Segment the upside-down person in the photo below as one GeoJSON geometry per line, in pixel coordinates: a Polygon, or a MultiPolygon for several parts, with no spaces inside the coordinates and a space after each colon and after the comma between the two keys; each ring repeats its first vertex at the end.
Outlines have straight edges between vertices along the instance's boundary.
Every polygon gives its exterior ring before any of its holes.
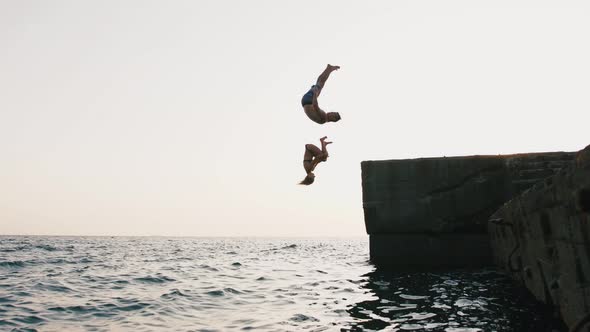
{"type": "Polygon", "coordinates": [[[323,124],[327,122],[338,122],[341,118],[338,112],[326,112],[320,108],[317,100],[331,72],[339,69],[341,67],[328,64],[324,71],[320,75],[317,79],[316,84],[311,87],[303,96],[301,102],[306,115],[313,121],[319,124],[323,124]]]}
{"type": "Polygon", "coordinates": [[[325,162],[329,156],[326,146],[332,143],[326,141],[327,137],[325,136],[320,139],[321,145],[321,149],[313,144],[305,144],[305,151],[303,161],[303,166],[306,172],[306,177],[298,184],[305,185],[309,185],[313,183],[315,179],[315,175],[313,172],[317,165],[321,162],[325,162]]]}

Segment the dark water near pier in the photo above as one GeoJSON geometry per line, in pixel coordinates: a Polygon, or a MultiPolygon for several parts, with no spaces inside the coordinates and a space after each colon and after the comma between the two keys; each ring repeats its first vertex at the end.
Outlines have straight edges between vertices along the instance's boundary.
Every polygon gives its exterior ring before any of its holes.
{"type": "Polygon", "coordinates": [[[0,236],[0,331],[235,331],[239,330],[274,331],[408,331],[436,331],[459,332],[492,331],[551,331],[551,323],[546,313],[502,275],[491,270],[461,271],[442,273],[388,273],[377,271],[368,260],[368,239],[251,239],[130,237],[126,238],[94,237],[16,237],[0,236]]]}

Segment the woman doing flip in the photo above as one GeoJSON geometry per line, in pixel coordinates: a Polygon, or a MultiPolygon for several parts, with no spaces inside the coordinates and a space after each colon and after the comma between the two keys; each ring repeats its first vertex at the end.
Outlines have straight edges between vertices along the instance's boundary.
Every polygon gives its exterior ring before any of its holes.
{"type": "Polygon", "coordinates": [[[333,142],[326,142],[327,137],[325,136],[320,139],[321,145],[321,149],[313,144],[305,144],[305,151],[303,161],[303,166],[306,172],[306,177],[298,184],[305,185],[309,185],[313,183],[315,179],[315,175],[313,171],[318,164],[322,162],[326,161],[329,156],[326,146],[333,142]]]}

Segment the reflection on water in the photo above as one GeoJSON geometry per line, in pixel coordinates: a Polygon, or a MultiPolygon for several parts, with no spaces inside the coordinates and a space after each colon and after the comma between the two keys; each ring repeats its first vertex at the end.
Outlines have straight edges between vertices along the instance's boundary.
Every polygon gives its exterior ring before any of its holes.
{"type": "Polygon", "coordinates": [[[549,309],[539,305],[522,289],[515,286],[506,276],[490,270],[444,272],[440,273],[399,273],[377,270],[367,274],[368,280],[364,286],[374,298],[357,303],[348,310],[349,314],[356,319],[346,331],[376,330],[391,331],[434,331],[457,332],[499,331],[537,332],[548,331],[566,331],[565,327],[553,319],[549,309]]]}
{"type": "Polygon", "coordinates": [[[368,239],[283,239],[165,238],[49,237],[0,237],[0,331],[133,331],[273,331],[417,331],[473,332],[478,331],[541,331],[552,322],[543,319],[543,312],[531,298],[521,293],[502,275],[489,271],[402,274],[377,271],[368,260],[368,239]]]}

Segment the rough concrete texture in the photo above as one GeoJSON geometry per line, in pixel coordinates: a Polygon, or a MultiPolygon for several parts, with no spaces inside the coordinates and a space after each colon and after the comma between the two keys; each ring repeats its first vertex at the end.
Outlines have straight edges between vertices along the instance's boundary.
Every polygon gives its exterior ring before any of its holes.
{"type": "MultiPolygon", "coordinates": [[[[552,305],[560,312],[565,323],[572,328],[590,315],[590,216],[584,210],[584,192],[590,188],[590,146],[577,154],[575,164],[540,182],[505,204],[491,217],[488,226],[495,262],[528,288],[539,300],[552,305]]],[[[580,331],[581,325],[574,328],[580,331]]]]}
{"type": "Polygon", "coordinates": [[[562,152],[508,155],[429,158],[403,160],[365,161],[361,163],[365,225],[371,241],[371,258],[376,264],[393,265],[408,261],[428,268],[432,262],[424,250],[431,247],[430,256],[440,256],[439,266],[472,266],[473,257],[479,257],[483,264],[491,264],[491,252],[488,244],[476,247],[480,252],[474,254],[465,246],[463,251],[452,255],[439,255],[454,252],[456,238],[442,236],[446,234],[463,234],[459,241],[471,243],[480,239],[486,231],[485,224],[490,215],[509,199],[539,181],[572,164],[574,153],[562,152]],[[403,234],[422,234],[430,244],[415,254],[409,249],[407,259],[403,259],[394,248],[410,248],[416,246],[415,238],[407,236],[396,236],[403,234]],[[396,237],[384,237],[385,233],[396,237]],[[389,243],[395,238],[396,245],[389,243]]]}

